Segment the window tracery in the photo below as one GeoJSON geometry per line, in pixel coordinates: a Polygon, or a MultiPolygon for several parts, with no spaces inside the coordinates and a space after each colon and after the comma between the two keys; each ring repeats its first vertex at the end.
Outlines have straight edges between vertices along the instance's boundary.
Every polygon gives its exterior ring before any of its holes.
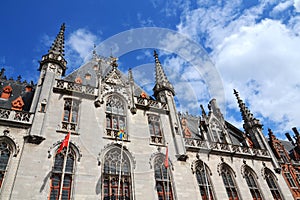
{"type": "Polygon", "coordinates": [[[102,188],[103,200],[117,200],[115,199],[124,200],[128,200],[132,199],[132,193],[131,170],[131,166],[130,161],[127,155],[123,152],[121,161],[121,148],[113,148],[107,152],[104,158],[104,164],[102,174],[103,174],[102,179],[102,188]],[[119,193],[118,191],[119,188],[119,193]]]}
{"type": "Polygon", "coordinates": [[[11,146],[5,141],[4,140],[0,141],[0,189],[4,180],[6,171],[8,166],[9,161],[12,154],[12,150],[11,146]]]}
{"type": "Polygon", "coordinates": [[[213,119],[211,125],[212,136],[214,141],[214,142],[225,143],[226,143],[225,134],[219,122],[215,119],[213,119]]]}
{"type": "Polygon", "coordinates": [[[196,177],[198,184],[201,196],[203,200],[214,200],[213,189],[210,178],[210,174],[207,166],[201,161],[199,161],[196,166],[196,170],[195,171],[196,177]]]}
{"type": "Polygon", "coordinates": [[[174,191],[172,181],[172,176],[169,166],[167,169],[164,164],[165,157],[161,156],[157,156],[154,161],[154,171],[156,184],[156,188],[158,197],[159,200],[173,200],[174,198],[174,191]]]}
{"type": "Polygon", "coordinates": [[[245,170],[244,177],[245,179],[251,194],[252,195],[252,199],[255,200],[261,200],[262,198],[260,190],[256,181],[253,173],[252,170],[250,170],[247,166],[245,170]]]}
{"type": "Polygon", "coordinates": [[[222,164],[221,169],[221,173],[222,178],[227,194],[229,200],[237,200],[241,199],[238,197],[241,195],[239,195],[235,180],[234,181],[233,173],[232,169],[227,165],[226,164],[222,164]]]}
{"type": "Polygon", "coordinates": [[[49,200],[58,200],[60,195],[62,200],[70,200],[71,198],[71,194],[72,186],[74,178],[75,160],[76,160],[75,156],[75,152],[70,148],[68,148],[68,152],[66,156],[66,151],[56,154],[53,167],[52,169],[52,173],[50,179],[50,191],[49,200]],[[66,163],[64,165],[64,159],[66,159],[66,163]]]}
{"type": "Polygon", "coordinates": [[[264,171],[264,175],[267,182],[269,188],[272,194],[274,200],[282,200],[281,194],[278,188],[278,186],[277,182],[274,177],[275,177],[274,175],[269,169],[265,168],[264,171]]]}
{"type": "MultiPolygon", "coordinates": [[[[117,136],[117,134],[121,129],[125,129],[126,125],[126,112],[125,107],[126,109],[124,102],[118,97],[113,95],[113,96],[108,97],[106,103],[106,128],[107,136],[114,138],[118,137],[117,136]]],[[[128,135],[126,134],[125,134],[124,138],[126,141],[128,135]]]]}

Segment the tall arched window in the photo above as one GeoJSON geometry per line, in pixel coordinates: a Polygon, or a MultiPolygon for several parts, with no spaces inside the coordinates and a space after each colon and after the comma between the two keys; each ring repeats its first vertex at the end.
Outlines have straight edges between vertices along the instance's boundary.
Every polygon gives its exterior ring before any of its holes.
{"type": "Polygon", "coordinates": [[[174,193],[172,181],[172,176],[169,166],[167,169],[164,164],[165,157],[161,155],[162,156],[157,156],[155,160],[154,159],[154,164],[155,176],[156,186],[158,197],[159,200],[173,200],[174,198],[174,193]]]}
{"type": "Polygon", "coordinates": [[[162,144],[164,143],[163,136],[160,123],[160,117],[156,115],[148,115],[148,123],[150,134],[150,142],[154,144],[162,144]]]}
{"type": "Polygon", "coordinates": [[[60,195],[62,200],[67,200],[71,199],[71,197],[72,183],[74,179],[75,159],[75,152],[70,148],[69,148],[68,153],[66,156],[66,151],[63,151],[55,156],[54,163],[50,180],[50,191],[49,200],[58,200],[60,195]],[[66,163],[64,160],[66,157],[66,163]],[[62,183],[63,180],[63,185],[62,183]]]}
{"type": "Polygon", "coordinates": [[[121,156],[121,149],[117,147],[112,149],[107,152],[104,158],[104,165],[102,175],[102,188],[103,200],[132,200],[132,193],[131,168],[130,161],[127,154],[123,151],[121,156]],[[122,161],[120,160],[122,156],[122,161]]]}
{"type": "MultiPolygon", "coordinates": [[[[126,108],[124,103],[119,97],[115,96],[111,96],[107,98],[106,105],[106,125],[107,135],[111,137],[115,138],[120,129],[124,129],[126,125],[126,108]]],[[[125,134],[124,139],[127,139],[127,137],[125,134]]]]}
{"type": "Polygon", "coordinates": [[[207,166],[202,161],[198,161],[196,165],[196,168],[195,172],[199,188],[201,196],[203,200],[213,200],[214,198],[212,186],[210,178],[210,173],[207,166]]]}
{"type": "Polygon", "coordinates": [[[5,175],[10,157],[12,153],[12,151],[11,147],[6,141],[2,140],[1,142],[0,140],[0,188],[1,188],[5,175]]]}
{"type": "Polygon", "coordinates": [[[269,187],[270,190],[274,199],[275,200],[282,200],[282,197],[280,191],[279,191],[277,182],[275,178],[275,175],[272,173],[270,169],[266,168],[265,167],[264,172],[265,178],[269,187]]]}
{"type": "Polygon", "coordinates": [[[233,171],[228,165],[224,164],[221,167],[221,174],[223,181],[228,197],[229,200],[240,200],[239,195],[235,181],[233,175],[233,171]]]}
{"type": "Polygon", "coordinates": [[[245,179],[249,189],[252,196],[252,199],[255,200],[261,200],[262,198],[260,190],[256,181],[257,178],[253,175],[255,175],[253,171],[248,167],[245,167],[244,176],[245,179]]]}

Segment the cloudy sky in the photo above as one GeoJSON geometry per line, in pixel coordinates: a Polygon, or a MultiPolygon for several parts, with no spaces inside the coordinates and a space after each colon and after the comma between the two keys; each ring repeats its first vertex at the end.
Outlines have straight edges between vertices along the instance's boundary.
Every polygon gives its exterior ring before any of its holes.
{"type": "Polygon", "coordinates": [[[153,60],[152,53],[153,49],[157,49],[162,63],[170,80],[175,86],[178,106],[181,112],[188,112],[195,115],[200,113],[199,104],[203,104],[205,108],[210,98],[216,98],[221,106],[226,119],[242,129],[241,119],[233,92],[233,88],[237,89],[251,111],[264,125],[264,133],[267,134],[267,128],[272,128],[279,138],[284,138],[284,133],[290,131],[292,127],[300,127],[300,58],[300,0],[287,0],[283,1],[267,0],[235,0],[225,1],[217,0],[213,1],[209,0],[189,1],[184,0],[120,1],[113,0],[109,1],[96,0],[80,1],[61,1],[55,0],[48,2],[34,0],[24,1],[13,0],[0,2],[0,23],[1,27],[0,48],[0,67],[5,67],[7,78],[21,75],[23,79],[36,81],[38,76],[38,60],[46,53],[59,30],[61,23],[66,22],[66,58],[68,62],[68,74],[76,69],[90,57],[95,43],[98,54],[113,55],[119,56],[120,69],[126,73],[129,67],[133,68],[135,80],[146,90],[150,93],[153,86],[153,60]],[[111,45],[109,49],[104,50],[100,48],[103,43],[111,40],[116,41],[119,36],[123,36],[124,44],[132,43],[142,45],[134,47],[111,45]],[[140,28],[144,28],[148,32],[156,35],[145,35],[139,32],[140,28]],[[138,41],[129,34],[129,30],[137,35],[138,41]],[[141,38],[148,40],[141,42],[141,38]]]}

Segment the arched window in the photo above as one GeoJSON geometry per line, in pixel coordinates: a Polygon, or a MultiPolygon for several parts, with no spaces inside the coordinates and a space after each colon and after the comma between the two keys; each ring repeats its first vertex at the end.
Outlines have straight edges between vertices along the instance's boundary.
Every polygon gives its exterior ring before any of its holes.
{"type": "MultiPolygon", "coordinates": [[[[126,123],[126,109],[125,105],[121,99],[119,97],[115,96],[111,96],[107,98],[106,107],[106,125],[107,135],[113,138],[115,138],[120,129],[125,129],[126,123]]],[[[127,139],[127,135],[126,136],[125,134],[124,139],[127,139]]]]}
{"type": "Polygon", "coordinates": [[[228,165],[224,164],[223,164],[221,168],[221,174],[223,181],[228,197],[229,200],[240,200],[237,188],[233,175],[233,171],[228,165]]]}
{"type": "Polygon", "coordinates": [[[5,175],[10,157],[12,153],[12,151],[11,147],[6,141],[2,140],[0,142],[0,188],[1,188],[5,175]]]}
{"type": "Polygon", "coordinates": [[[282,197],[280,191],[279,191],[277,182],[275,178],[275,175],[272,173],[270,169],[266,168],[265,167],[264,172],[265,178],[269,187],[270,190],[274,199],[275,200],[282,200],[282,197]]]}
{"type": "Polygon", "coordinates": [[[164,162],[165,157],[161,156],[157,156],[155,160],[154,159],[154,164],[155,176],[156,186],[158,197],[159,200],[173,200],[174,198],[174,193],[172,181],[172,175],[169,167],[167,168],[165,167],[164,162]]]}
{"type": "Polygon", "coordinates": [[[64,106],[64,110],[62,124],[62,129],[70,131],[76,131],[78,121],[79,103],[81,103],[77,100],[69,98],[66,98],[65,101],[64,106]]]}
{"type": "Polygon", "coordinates": [[[199,188],[202,199],[203,200],[213,200],[214,198],[212,186],[210,178],[210,174],[207,166],[201,161],[199,161],[198,163],[197,161],[195,173],[199,188]]]}
{"type": "Polygon", "coordinates": [[[54,164],[50,180],[50,191],[49,200],[58,200],[60,195],[62,200],[70,200],[71,198],[72,183],[74,179],[75,159],[75,152],[70,148],[69,147],[68,152],[66,156],[66,151],[63,151],[55,156],[54,164]]]}
{"type": "Polygon", "coordinates": [[[255,179],[257,178],[255,177],[254,176],[254,172],[248,167],[247,166],[244,173],[244,177],[248,186],[249,189],[252,196],[252,199],[255,200],[261,200],[262,198],[260,190],[255,179]]]}
{"type": "Polygon", "coordinates": [[[104,158],[104,165],[102,175],[102,195],[103,193],[102,199],[105,200],[132,200],[132,193],[131,168],[130,161],[127,155],[123,150],[122,154],[120,148],[117,147],[112,149],[107,152],[104,158]],[[122,161],[120,160],[122,156],[122,161]]]}

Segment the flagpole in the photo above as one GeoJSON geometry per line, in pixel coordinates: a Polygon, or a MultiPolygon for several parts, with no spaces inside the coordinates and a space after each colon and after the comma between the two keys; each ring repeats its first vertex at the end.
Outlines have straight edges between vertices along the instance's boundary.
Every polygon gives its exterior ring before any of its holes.
{"type": "Polygon", "coordinates": [[[119,176],[118,185],[118,189],[117,196],[118,200],[121,199],[119,197],[120,193],[120,189],[121,179],[122,167],[123,153],[123,137],[125,136],[122,136],[121,149],[121,156],[120,163],[119,176]]]}
{"type": "Polygon", "coordinates": [[[168,162],[168,142],[167,144],[166,155],[164,156],[166,156],[164,165],[165,165],[167,172],[167,200],[169,200],[169,176],[168,167],[169,169],[168,162]]]}
{"type": "Polygon", "coordinates": [[[69,133],[67,134],[70,134],[68,140],[66,154],[64,157],[63,167],[62,170],[62,174],[60,186],[59,196],[59,200],[62,200],[62,196],[63,186],[65,173],[65,169],[67,161],[67,159],[69,148],[70,136],[72,135],[69,133]]]}
{"type": "Polygon", "coordinates": [[[204,173],[205,179],[207,190],[208,196],[208,200],[210,200],[210,191],[208,183],[208,179],[206,173],[206,168],[204,162],[202,161],[204,173]]]}

